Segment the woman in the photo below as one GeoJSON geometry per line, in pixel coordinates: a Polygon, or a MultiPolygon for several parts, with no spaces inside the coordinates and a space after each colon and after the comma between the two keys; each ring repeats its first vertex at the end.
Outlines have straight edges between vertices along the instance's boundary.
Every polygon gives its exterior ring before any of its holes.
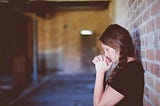
{"type": "Polygon", "coordinates": [[[119,25],[115,24],[113,24],[108,27],[103,33],[100,38],[101,44],[102,47],[104,51],[104,55],[99,55],[94,57],[92,61],[95,65],[96,72],[96,76],[94,92],[94,106],[143,106],[143,101],[144,81],[144,73],[143,68],[141,64],[140,59],[137,59],[135,55],[135,50],[134,45],[132,41],[132,39],[128,31],[124,28],[119,25]],[[106,84],[104,84],[105,82],[105,74],[109,71],[107,70],[112,70],[112,71],[108,79],[106,84]]]}

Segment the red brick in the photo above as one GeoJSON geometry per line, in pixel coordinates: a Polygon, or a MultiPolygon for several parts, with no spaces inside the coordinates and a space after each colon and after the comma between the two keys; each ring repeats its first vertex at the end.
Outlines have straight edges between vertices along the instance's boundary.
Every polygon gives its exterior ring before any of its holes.
{"type": "Polygon", "coordinates": [[[151,92],[150,98],[151,102],[155,105],[153,106],[159,106],[159,99],[158,101],[159,98],[157,94],[153,92],[151,92]]]}
{"type": "Polygon", "coordinates": [[[138,6],[137,5],[137,1],[135,1],[133,5],[133,11],[135,11],[138,6]]]}
{"type": "Polygon", "coordinates": [[[131,7],[134,1],[135,0],[129,0],[129,7],[131,7]]]}
{"type": "Polygon", "coordinates": [[[155,69],[155,65],[152,63],[150,63],[150,72],[155,75],[155,71],[156,73],[155,69]]]}
{"type": "Polygon", "coordinates": [[[139,6],[135,12],[137,16],[138,16],[140,12],[140,9],[139,6]]]}
{"type": "Polygon", "coordinates": [[[150,69],[152,73],[158,77],[159,77],[159,65],[155,64],[151,64],[150,68],[152,69],[150,69]]]}
{"type": "Polygon", "coordinates": [[[160,94],[160,81],[159,80],[155,80],[155,85],[154,90],[155,88],[156,92],[160,94]]]}
{"type": "Polygon", "coordinates": [[[146,78],[146,82],[150,87],[154,87],[154,78],[150,76],[147,76],[146,78]]]}
{"type": "Polygon", "coordinates": [[[146,4],[146,8],[147,7],[152,4],[154,0],[145,0],[146,4]]]}
{"type": "Polygon", "coordinates": [[[138,19],[138,25],[142,24],[142,17],[141,15],[138,19]]]}
{"type": "Polygon", "coordinates": [[[144,89],[144,93],[147,98],[149,98],[150,92],[149,87],[148,89],[145,85],[144,89]]]}
{"type": "Polygon", "coordinates": [[[152,5],[151,10],[151,16],[153,16],[159,13],[160,11],[159,12],[160,8],[160,1],[158,0],[152,5]]]}
{"type": "Polygon", "coordinates": [[[160,29],[160,14],[155,20],[155,27],[156,29],[160,29]]]}
{"type": "Polygon", "coordinates": [[[149,49],[148,51],[147,49],[147,58],[150,60],[154,60],[154,50],[149,49]]]}
{"type": "Polygon", "coordinates": [[[141,4],[142,0],[137,0],[139,6],[141,4]]]}
{"type": "Polygon", "coordinates": [[[160,65],[157,65],[156,63],[155,68],[155,74],[159,79],[160,77],[160,65]]]}
{"type": "Polygon", "coordinates": [[[151,20],[147,22],[146,27],[146,32],[148,33],[154,30],[155,26],[154,28],[154,20],[151,20]]]}
{"type": "Polygon", "coordinates": [[[147,9],[143,14],[142,19],[143,17],[143,22],[147,21],[150,17],[150,9],[147,9]]]}
{"type": "MultiPolygon", "coordinates": [[[[146,48],[149,45],[149,42],[148,42],[148,37],[145,36],[145,38],[144,38],[144,43],[146,48]]],[[[147,51],[146,51],[147,52],[147,51]]],[[[147,54],[147,53],[146,54],[147,54]]]]}
{"type": "MultiPolygon", "coordinates": [[[[132,21],[134,21],[135,20],[137,16],[136,12],[135,12],[131,15],[134,15],[132,17],[132,21]]],[[[135,22],[134,24],[136,24],[135,22]]]]}
{"type": "Polygon", "coordinates": [[[159,47],[159,40],[158,31],[155,31],[154,34],[154,47],[157,48],[159,47]]]}
{"type": "Polygon", "coordinates": [[[156,60],[160,61],[160,49],[157,49],[156,52],[156,60]]]}

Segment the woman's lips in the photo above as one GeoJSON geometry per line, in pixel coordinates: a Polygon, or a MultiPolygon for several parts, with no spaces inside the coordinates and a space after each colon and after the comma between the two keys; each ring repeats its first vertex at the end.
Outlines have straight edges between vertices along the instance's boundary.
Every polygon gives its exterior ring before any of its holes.
{"type": "Polygon", "coordinates": [[[108,61],[109,59],[109,62],[113,62],[112,61],[108,56],[105,56],[108,61]]]}

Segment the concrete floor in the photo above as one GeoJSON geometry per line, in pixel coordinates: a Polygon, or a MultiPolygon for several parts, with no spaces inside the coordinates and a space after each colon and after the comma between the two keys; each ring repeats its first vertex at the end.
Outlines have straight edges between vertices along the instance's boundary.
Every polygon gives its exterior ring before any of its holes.
{"type": "Polygon", "coordinates": [[[46,78],[45,82],[28,94],[24,97],[20,99],[11,106],[93,106],[92,101],[93,96],[93,92],[95,76],[94,74],[88,74],[70,75],[59,75],[51,74],[46,78]]]}

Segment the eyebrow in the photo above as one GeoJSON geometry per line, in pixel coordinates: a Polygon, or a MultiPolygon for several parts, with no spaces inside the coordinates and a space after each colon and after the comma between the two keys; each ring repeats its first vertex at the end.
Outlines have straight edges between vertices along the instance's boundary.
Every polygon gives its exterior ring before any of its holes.
{"type": "Polygon", "coordinates": [[[103,49],[107,49],[108,51],[108,48],[102,47],[103,49]]]}

